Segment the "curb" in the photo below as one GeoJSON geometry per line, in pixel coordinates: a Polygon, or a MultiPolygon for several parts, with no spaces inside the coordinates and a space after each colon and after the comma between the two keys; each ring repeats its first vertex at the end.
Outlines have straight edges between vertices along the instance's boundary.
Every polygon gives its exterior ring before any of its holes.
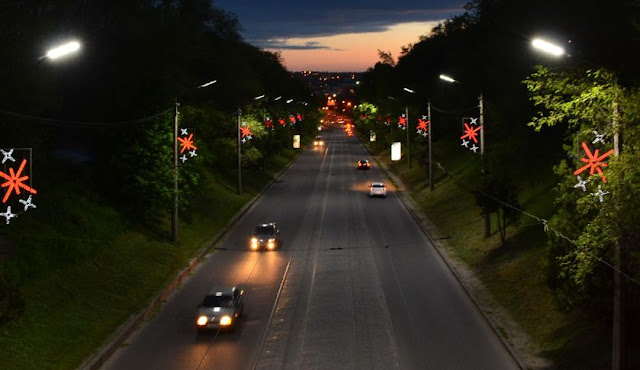
{"type": "Polygon", "coordinates": [[[109,359],[139,327],[146,320],[153,315],[157,309],[161,308],[162,304],[175,289],[179,287],[184,279],[189,275],[211,250],[215,247],[237,222],[261,197],[301,155],[304,150],[300,150],[296,155],[282,170],[278,172],[268,184],[252,199],[241,208],[217,234],[213,237],[211,241],[206,243],[204,249],[195,257],[190,261],[186,268],[179,272],[175,279],[166,286],[157,296],[153,298],[148,306],[137,314],[133,315],[123,324],[117,330],[108,340],[106,344],[79,367],[79,369],[86,370],[97,370],[106,363],[109,359]]]}
{"type": "MultiPolygon", "coordinates": [[[[501,333],[496,324],[487,314],[483,309],[479,302],[472,293],[472,289],[466,284],[454,266],[449,262],[449,258],[441,248],[431,236],[427,228],[418,214],[420,210],[416,211],[410,201],[405,198],[405,193],[409,194],[406,190],[402,192],[397,185],[396,192],[402,203],[428,239],[437,253],[462,287],[468,297],[469,297],[483,317],[509,353],[520,369],[526,369],[526,367],[515,350],[507,340],[501,333]]],[[[375,159],[385,176],[393,183],[398,184],[402,184],[405,189],[407,188],[399,177],[388,168],[386,164],[379,160],[362,141],[358,135],[358,138],[363,146],[371,156],[375,159]]],[[[423,218],[428,219],[424,215],[423,218]]]]}

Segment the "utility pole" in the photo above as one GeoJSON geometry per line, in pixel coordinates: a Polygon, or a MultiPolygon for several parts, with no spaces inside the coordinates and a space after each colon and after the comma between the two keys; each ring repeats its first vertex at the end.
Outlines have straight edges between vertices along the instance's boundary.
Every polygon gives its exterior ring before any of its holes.
{"type": "Polygon", "coordinates": [[[407,145],[407,153],[408,167],[411,168],[410,150],[409,143],[409,130],[410,132],[409,125],[409,121],[410,123],[408,111],[408,106],[405,106],[405,114],[406,120],[405,127],[406,133],[407,139],[406,137],[407,145]]]}
{"type": "Polygon", "coordinates": [[[484,133],[485,129],[484,124],[484,113],[483,94],[481,93],[478,99],[479,101],[479,117],[480,125],[482,128],[480,131],[480,137],[481,165],[481,172],[484,173],[485,171],[485,162],[484,164],[485,159],[484,156],[485,152],[485,148],[484,133]]]}
{"type": "Polygon", "coordinates": [[[178,210],[179,206],[178,183],[179,179],[178,160],[178,132],[179,110],[179,103],[176,98],[175,106],[174,125],[173,150],[174,152],[174,193],[172,219],[172,239],[173,243],[178,242],[178,210]]]}
{"type": "Polygon", "coordinates": [[[432,161],[432,128],[431,107],[431,103],[429,99],[428,104],[428,146],[429,178],[429,184],[430,190],[434,190],[433,174],[432,161]]]}
{"type": "Polygon", "coordinates": [[[241,124],[241,111],[238,105],[237,116],[237,161],[238,177],[237,190],[237,194],[242,194],[242,180],[241,159],[242,154],[241,151],[241,132],[240,128],[241,124]]]}
{"type": "MultiPolygon", "coordinates": [[[[614,285],[613,308],[613,326],[612,330],[613,334],[612,349],[612,369],[617,370],[626,369],[626,337],[625,326],[626,322],[625,317],[625,283],[622,277],[622,263],[623,259],[620,241],[615,242],[613,280],[614,285]]],[[[620,152],[620,139],[619,132],[620,130],[617,81],[614,81],[614,96],[612,110],[612,122],[614,133],[614,156],[619,156],[620,152]]]]}
{"type": "MultiPolygon", "coordinates": [[[[481,92],[478,99],[479,101],[479,119],[481,128],[480,133],[481,169],[481,176],[486,180],[485,157],[485,144],[484,133],[485,129],[484,116],[484,108],[483,95],[481,92]]],[[[485,239],[491,237],[491,226],[490,213],[485,210],[483,214],[484,234],[485,239]]]]}

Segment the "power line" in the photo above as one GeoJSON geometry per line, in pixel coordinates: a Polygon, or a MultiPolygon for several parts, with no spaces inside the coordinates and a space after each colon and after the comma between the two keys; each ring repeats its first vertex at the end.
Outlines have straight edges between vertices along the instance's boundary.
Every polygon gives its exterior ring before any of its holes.
{"type": "Polygon", "coordinates": [[[444,174],[451,177],[458,182],[458,185],[469,190],[475,191],[511,209],[523,214],[540,222],[543,226],[544,232],[553,232],[558,237],[565,240],[571,244],[582,250],[613,270],[619,273],[630,281],[640,286],[640,281],[627,274],[611,263],[580,245],[574,240],[563,234],[559,231],[549,226],[549,221],[512,205],[484,192],[480,189],[476,188],[471,188],[467,186],[465,181],[458,177],[446,171],[446,169],[438,162],[433,162],[444,174]]]}
{"type": "Polygon", "coordinates": [[[0,109],[0,113],[20,118],[33,120],[58,126],[79,127],[102,127],[121,126],[140,123],[148,121],[173,111],[173,108],[171,108],[151,116],[131,120],[110,122],[90,122],[61,120],[57,119],[27,115],[10,111],[0,109]]]}

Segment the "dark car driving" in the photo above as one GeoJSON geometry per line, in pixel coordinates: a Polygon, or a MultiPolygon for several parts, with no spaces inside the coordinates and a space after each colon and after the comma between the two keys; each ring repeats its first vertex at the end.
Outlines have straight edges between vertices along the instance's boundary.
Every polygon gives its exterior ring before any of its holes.
{"type": "Polygon", "coordinates": [[[237,287],[215,287],[205,296],[202,302],[198,307],[198,313],[196,323],[198,330],[203,331],[215,329],[232,329],[237,325],[237,321],[242,315],[244,307],[243,290],[237,287]]]}
{"type": "Polygon", "coordinates": [[[279,244],[279,235],[280,233],[277,226],[276,222],[272,222],[264,224],[257,225],[251,235],[250,244],[250,249],[255,251],[260,250],[274,250],[278,248],[279,244]]]}

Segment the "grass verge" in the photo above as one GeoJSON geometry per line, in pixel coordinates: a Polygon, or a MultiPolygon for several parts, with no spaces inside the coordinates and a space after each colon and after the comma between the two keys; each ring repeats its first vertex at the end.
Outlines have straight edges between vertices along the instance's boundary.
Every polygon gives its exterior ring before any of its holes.
{"type": "MultiPolygon", "coordinates": [[[[86,197],[74,198],[72,202],[64,202],[65,210],[57,209],[64,215],[77,215],[78,218],[57,219],[55,227],[44,223],[29,231],[33,235],[53,235],[63,229],[75,237],[54,239],[50,255],[66,255],[67,259],[48,263],[38,262],[48,266],[47,271],[24,276],[21,291],[26,304],[25,313],[18,319],[0,327],[0,369],[75,369],[90,355],[124,322],[132,315],[141,311],[160,290],[206,246],[213,236],[225,227],[230,219],[273,178],[273,174],[254,174],[245,178],[243,195],[237,195],[235,185],[219,175],[209,173],[201,178],[197,198],[180,222],[180,243],[175,245],[153,232],[123,223],[120,215],[114,210],[86,197]],[[61,253],[64,248],[70,249],[68,253],[61,253]]],[[[271,160],[270,167],[276,171],[282,170],[297,154],[291,150],[285,155],[271,160]]],[[[36,258],[46,261],[47,252],[36,258]]]]}

